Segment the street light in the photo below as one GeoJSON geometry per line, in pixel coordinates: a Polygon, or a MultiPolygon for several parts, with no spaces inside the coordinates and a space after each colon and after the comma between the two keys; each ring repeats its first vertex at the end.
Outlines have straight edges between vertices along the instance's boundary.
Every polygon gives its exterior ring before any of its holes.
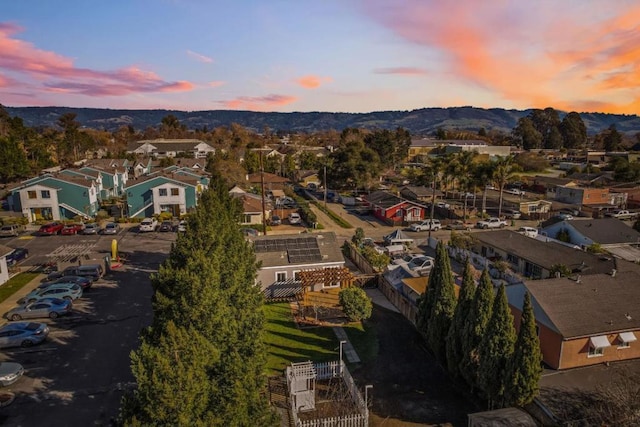
{"type": "Polygon", "coordinates": [[[368,411],[368,390],[374,387],[372,386],[374,385],[365,385],[365,407],[368,411]]]}
{"type": "Polygon", "coordinates": [[[343,340],[341,340],[339,344],[340,344],[339,347],[340,367],[340,371],[342,374],[343,358],[343,344],[346,344],[347,341],[343,340]]]}

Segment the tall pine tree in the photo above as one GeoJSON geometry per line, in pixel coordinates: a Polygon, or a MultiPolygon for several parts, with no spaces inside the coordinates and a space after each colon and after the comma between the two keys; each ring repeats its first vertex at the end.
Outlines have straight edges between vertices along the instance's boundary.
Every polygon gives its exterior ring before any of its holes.
{"type": "Polygon", "coordinates": [[[427,326],[427,343],[437,359],[442,365],[446,365],[446,339],[453,317],[456,302],[454,288],[454,282],[449,259],[444,243],[439,242],[436,248],[436,256],[433,268],[430,273],[429,284],[429,288],[433,287],[432,293],[433,301],[431,308],[431,312],[427,326]]]}
{"type": "Polygon", "coordinates": [[[505,393],[508,371],[507,366],[513,354],[516,337],[512,314],[509,308],[504,284],[501,285],[495,298],[491,318],[487,326],[486,332],[480,344],[479,351],[479,373],[480,387],[488,401],[489,409],[502,408],[505,402],[505,393]]]}
{"type": "Polygon", "coordinates": [[[506,400],[508,404],[522,407],[532,402],[539,392],[539,382],[542,371],[542,357],[540,347],[540,342],[536,330],[536,324],[530,295],[527,291],[524,298],[520,327],[516,341],[514,353],[508,364],[506,390],[505,389],[506,400]]]}
{"type": "Polygon", "coordinates": [[[446,340],[446,346],[447,366],[449,371],[453,377],[461,377],[461,372],[460,368],[463,354],[462,346],[462,342],[464,338],[464,327],[466,320],[470,315],[471,308],[474,298],[476,287],[473,275],[473,268],[467,259],[463,273],[462,282],[452,322],[446,340]]]}
{"type": "MultiPolygon", "coordinates": [[[[228,196],[226,184],[218,175],[211,180],[209,189],[202,194],[197,209],[189,218],[188,232],[179,237],[168,258],[152,278],[154,321],[148,332],[148,344],[159,346],[170,321],[179,327],[196,327],[200,333],[220,354],[206,371],[210,388],[207,395],[207,413],[215,413],[217,418],[208,425],[270,425],[274,418],[262,393],[265,382],[263,370],[266,354],[263,338],[264,319],[262,294],[255,285],[256,263],[253,249],[243,236],[238,225],[241,212],[239,202],[228,196]]],[[[136,373],[139,384],[151,375],[136,373]]]]}
{"type": "Polygon", "coordinates": [[[478,373],[479,359],[478,348],[486,331],[487,325],[491,316],[494,297],[493,287],[487,268],[483,271],[469,311],[470,315],[466,317],[461,340],[462,356],[460,366],[460,373],[472,390],[477,389],[479,385],[478,380],[478,373]]]}

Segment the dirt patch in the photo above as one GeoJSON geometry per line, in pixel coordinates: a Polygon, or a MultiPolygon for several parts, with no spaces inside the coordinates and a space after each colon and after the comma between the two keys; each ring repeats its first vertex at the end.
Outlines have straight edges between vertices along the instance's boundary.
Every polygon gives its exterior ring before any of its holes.
{"type": "Polygon", "coordinates": [[[351,371],[359,385],[373,384],[374,388],[369,391],[370,411],[370,426],[398,427],[403,426],[433,426],[442,425],[467,426],[467,414],[481,410],[454,389],[447,373],[442,370],[431,355],[424,349],[422,340],[415,329],[402,315],[374,305],[373,315],[367,322],[375,327],[379,343],[379,351],[376,360],[365,364],[351,371]]]}

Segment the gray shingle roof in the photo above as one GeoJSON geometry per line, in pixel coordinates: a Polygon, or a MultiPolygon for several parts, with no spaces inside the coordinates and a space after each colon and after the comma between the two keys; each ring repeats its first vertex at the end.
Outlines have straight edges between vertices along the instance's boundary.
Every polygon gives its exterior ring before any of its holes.
{"type": "Polygon", "coordinates": [[[615,218],[601,218],[601,219],[570,221],[567,222],[567,226],[572,227],[577,231],[595,242],[603,245],[621,243],[640,243],[640,233],[636,231],[631,227],[620,220],[615,218]]]}
{"type": "Polygon", "coordinates": [[[563,337],[570,338],[620,332],[640,328],[640,274],[635,271],[618,272],[614,277],[608,274],[600,274],[580,277],[580,281],[564,278],[530,281],[525,282],[526,287],[536,302],[544,311],[563,337]]]}
{"type": "Polygon", "coordinates": [[[546,242],[531,238],[510,230],[497,230],[484,232],[474,233],[473,237],[484,244],[503,250],[544,268],[549,269],[555,264],[561,263],[573,270],[581,270],[581,274],[590,274],[607,273],[616,267],[612,257],[602,257],[583,251],[571,248],[554,242],[546,242]]]}

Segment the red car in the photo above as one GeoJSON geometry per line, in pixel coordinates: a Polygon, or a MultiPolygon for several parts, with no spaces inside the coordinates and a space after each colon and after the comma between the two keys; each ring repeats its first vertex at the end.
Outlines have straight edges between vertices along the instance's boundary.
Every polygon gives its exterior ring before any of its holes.
{"type": "Polygon", "coordinates": [[[41,226],[38,232],[38,234],[43,235],[50,235],[59,234],[64,227],[64,224],[59,222],[53,222],[41,226]]]}
{"type": "Polygon", "coordinates": [[[79,233],[81,233],[84,228],[84,224],[67,224],[61,229],[60,234],[63,235],[75,235],[79,233]]]}

